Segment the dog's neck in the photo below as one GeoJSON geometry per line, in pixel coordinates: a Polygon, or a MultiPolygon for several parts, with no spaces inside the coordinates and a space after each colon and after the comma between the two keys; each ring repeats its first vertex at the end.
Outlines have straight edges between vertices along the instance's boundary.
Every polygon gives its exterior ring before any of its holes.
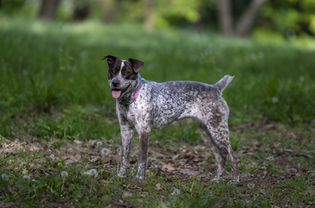
{"type": "Polygon", "coordinates": [[[119,98],[117,100],[120,105],[128,106],[136,100],[140,92],[142,85],[144,81],[144,79],[138,74],[137,78],[134,84],[129,85],[128,89],[124,92],[123,96],[122,96],[119,98]]]}

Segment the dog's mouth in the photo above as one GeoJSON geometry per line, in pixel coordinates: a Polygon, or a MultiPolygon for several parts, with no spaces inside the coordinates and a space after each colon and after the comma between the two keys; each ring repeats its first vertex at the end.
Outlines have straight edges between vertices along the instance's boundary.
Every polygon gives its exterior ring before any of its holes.
{"type": "Polygon", "coordinates": [[[123,95],[131,86],[131,84],[129,84],[126,88],[122,89],[117,89],[119,88],[115,89],[116,88],[112,89],[112,97],[115,99],[117,99],[123,96],[123,95]]]}
{"type": "Polygon", "coordinates": [[[112,97],[116,99],[120,98],[122,94],[122,91],[120,90],[112,90],[112,97]]]}

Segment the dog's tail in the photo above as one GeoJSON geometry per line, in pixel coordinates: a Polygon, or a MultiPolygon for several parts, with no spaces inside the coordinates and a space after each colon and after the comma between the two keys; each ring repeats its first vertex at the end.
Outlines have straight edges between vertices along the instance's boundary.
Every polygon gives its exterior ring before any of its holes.
{"type": "Polygon", "coordinates": [[[234,78],[234,76],[226,75],[224,77],[217,82],[216,82],[214,86],[221,92],[223,92],[223,91],[229,84],[234,78]]]}

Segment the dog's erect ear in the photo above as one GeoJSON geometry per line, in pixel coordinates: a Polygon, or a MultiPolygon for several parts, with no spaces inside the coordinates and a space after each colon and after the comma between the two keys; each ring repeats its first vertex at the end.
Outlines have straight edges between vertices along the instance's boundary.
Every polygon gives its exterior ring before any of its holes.
{"type": "Polygon", "coordinates": [[[132,67],[135,72],[139,72],[140,68],[144,65],[144,62],[136,59],[130,58],[127,60],[131,63],[132,67]]]}
{"type": "Polygon", "coordinates": [[[117,57],[110,55],[108,55],[104,57],[103,60],[105,60],[106,58],[108,65],[111,65],[116,61],[117,57]]]}

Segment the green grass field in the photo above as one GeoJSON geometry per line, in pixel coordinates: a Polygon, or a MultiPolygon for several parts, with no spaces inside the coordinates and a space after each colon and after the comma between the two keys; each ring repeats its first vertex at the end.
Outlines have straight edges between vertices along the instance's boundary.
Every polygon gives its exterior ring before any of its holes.
{"type": "Polygon", "coordinates": [[[315,205],[315,81],[315,50],[290,43],[261,42],[252,40],[228,39],[209,34],[185,31],[162,31],[148,32],[139,26],[121,25],[105,25],[95,22],[76,24],[38,22],[0,17],[0,207],[211,207],[310,207],[315,205]],[[107,68],[101,58],[108,53],[126,58],[131,57],[143,60],[146,64],[141,73],[147,79],[158,81],[179,80],[197,80],[202,82],[213,83],[227,73],[236,76],[224,95],[231,109],[231,143],[240,158],[241,183],[237,185],[228,182],[212,183],[211,178],[215,172],[214,160],[210,151],[203,146],[195,124],[190,121],[182,122],[151,133],[149,153],[150,165],[145,182],[134,180],[136,161],[137,141],[135,137],[129,177],[125,179],[114,178],[119,155],[119,128],[115,115],[115,106],[107,82],[107,68]],[[94,168],[98,175],[90,176],[84,173],[94,168]],[[102,149],[108,152],[100,155],[102,149]]]}

